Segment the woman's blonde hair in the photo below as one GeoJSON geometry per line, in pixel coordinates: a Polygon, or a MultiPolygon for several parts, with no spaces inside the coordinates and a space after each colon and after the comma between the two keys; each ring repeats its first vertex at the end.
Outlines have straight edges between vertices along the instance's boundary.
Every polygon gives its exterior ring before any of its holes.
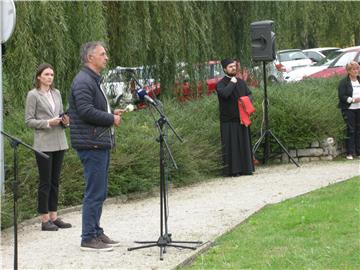
{"type": "Polygon", "coordinates": [[[354,61],[350,61],[347,65],[346,63],[346,70],[348,73],[351,69],[355,68],[359,68],[359,64],[358,63],[354,61]]]}

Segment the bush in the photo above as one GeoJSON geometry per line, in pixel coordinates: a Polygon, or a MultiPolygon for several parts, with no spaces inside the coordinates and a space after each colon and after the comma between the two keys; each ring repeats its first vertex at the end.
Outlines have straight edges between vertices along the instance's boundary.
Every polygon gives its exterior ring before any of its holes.
{"type": "MultiPolygon", "coordinates": [[[[307,146],[310,142],[330,136],[340,141],[343,137],[344,124],[337,106],[337,86],[339,78],[328,80],[310,80],[295,84],[273,85],[268,88],[269,103],[269,114],[271,129],[282,142],[289,148],[295,148],[307,146]]],[[[164,108],[170,124],[183,139],[183,144],[178,140],[170,128],[164,128],[167,135],[167,140],[179,169],[175,170],[168,155],[166,155],[168,175],[175,186],[180,186],[220,175],[221,169],[219,119],[217,95],[213,95],[184,103],[179,103],[172,99],[163,100],[164,108]]],[[[116,148],[112,153],[109,174],[109,196],[115,196],[137,192],[148,192],[159,185],[159,144],[156,140],[159,135],[154,123],[160,118],[157,111],[147,109],[125,114],[121,125],[116,131],[117,143],[116,148]]],[[[38,174],[34,154],[20,145],[19,150],[19,179],[20,183],[19,216],[20,221],[37,215],[36,211],[38,174]]],[[[82,199],[84,184],[81,164],[74,150],[70,149],[66,154],[61,178],[59,204],[61,208],[80,204],[82,199]]],[[[2,196],[2,228],[12,225],[12,196],[11,187],[13,176],[12,151],[9,145],[5,140],[5,186],[6,192],[2,196]]],[[[26,128],[23,120],[24,110],[20,109],[6,115],[4,129],[9,133],[19,138],[27,144],[32,144],[33,131],[26,128]]],[[[262,119],[262,112],[261,105],[263,98],[263,89],[252,89],[256,111],[253,120],[252,131],[254,138],[258,138],[262,119]]]]}
{"type": "MultiPolygon", "coordinates": [[[[340,111],[337,107],[338,100],[337,93],[337,88],[340,78],[336,77],[329,79],[313,79],[291,84],[274,84],[268,87],[269,113],[269,118],[270,128],[277,137],[289,148],[301,148],[306,147],[312,142],[316,140],[321,140],[329,136],[341,141],[344,137],[344,132],[345,124],[342,119],[340,111]]],[[[253,130],[260,130],[262,119],[261,110],[261,103],[263,99],[263,90],[257,89],[253,91],[255,98],[255,105],[257,112],[254,118],[253,130]]]]}

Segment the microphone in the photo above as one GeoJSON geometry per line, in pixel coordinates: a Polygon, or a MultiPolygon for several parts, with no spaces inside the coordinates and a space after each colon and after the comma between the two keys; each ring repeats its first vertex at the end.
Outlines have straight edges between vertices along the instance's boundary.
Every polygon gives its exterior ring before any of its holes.
{"type": "Polygon", "coordinates": [[[157,104],[148,94],[143,88],[140,88],[135,90],[136,94],[138,97],[140,101],[144,101],[144,100],[151,104],[155,106],[157,106],[157,104]]]}
{"type": "Polygon", "coordinates": [[[130,112],[134,111],[135,107],[133,104],[128,104],[125,108],[125,112],[130,112]]]}

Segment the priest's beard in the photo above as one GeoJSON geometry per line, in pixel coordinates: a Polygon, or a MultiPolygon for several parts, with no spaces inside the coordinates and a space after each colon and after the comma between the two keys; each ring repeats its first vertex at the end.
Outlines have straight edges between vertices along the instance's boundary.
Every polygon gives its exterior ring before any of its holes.
{"type": "Polygon", "coordinates": [[[226,75],[230,77],[232,77],[236,76],[236,70],[232,72],[225,72],[226,75]]]}

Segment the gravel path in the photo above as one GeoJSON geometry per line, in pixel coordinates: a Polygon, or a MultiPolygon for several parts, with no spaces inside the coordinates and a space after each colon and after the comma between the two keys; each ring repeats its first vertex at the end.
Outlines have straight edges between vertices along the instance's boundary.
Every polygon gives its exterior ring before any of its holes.
{"type": "MultiPolygon", "coordinates": [[[[139,200],[124,202],[113,200],[105,205],[102,217],[102,226],[107,234],[117,240],[121,241],[122,246],[116,248],[111,252],[83,252],[79,249],[81,229],[81,214],[79,210],[73,211],[62,215],[63,219],[72,223],[74,227],[54,232],[44,232],[40,231],[39,223],[27,222],[20,224],[18,238],[18,254],[19,269],[172,269],[207,247],[220,235],[230,230],[267,204],[273,204],[352,177],[360,174],[360,160],[341,162],[324,162],[304,164],[299,168],[292,164],[258,168],[256,173],[252,176],[245,176],[230,178],[220,178],[207,182],[180,189],[172,189],[169,195],[169,205],[170,211],[168,227],[174,241],[178,240],[185,241],[201,240],[206,244],[194,251],[169,247],[163,261],[159,260],[159,247],[137,250],[129,252],[126,248],[136,246],[133,240],[157,240],[159,236],[159,198],[155,197],[139,200]]],[[[2,232],[1,239],[2,269],[11,269],[13,265],[13,233],[10,228],[2,232]]]]}

